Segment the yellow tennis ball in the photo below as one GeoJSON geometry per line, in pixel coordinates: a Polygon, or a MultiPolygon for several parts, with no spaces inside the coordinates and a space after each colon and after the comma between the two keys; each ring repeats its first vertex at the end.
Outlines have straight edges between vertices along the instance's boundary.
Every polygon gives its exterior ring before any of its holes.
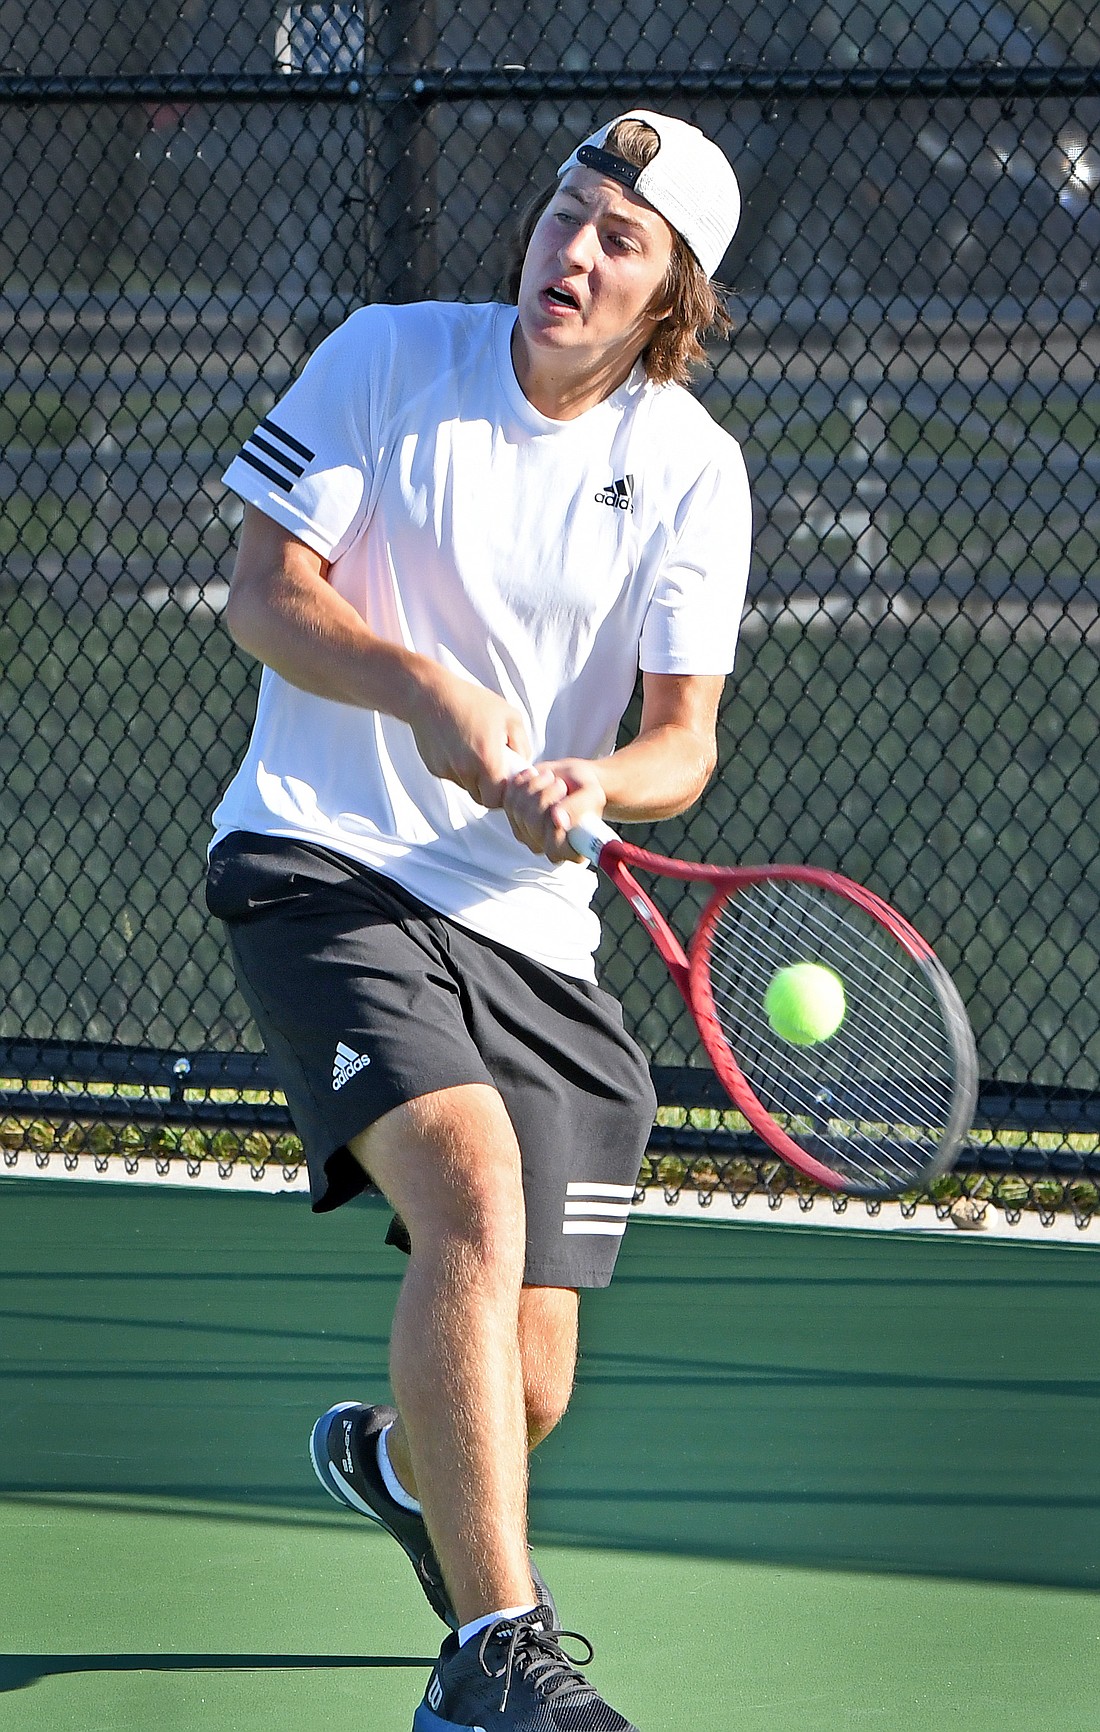
{"type": "Polygon", "coordinates": [[[842,981],[832,969],[816,963],[800,962],[780,969],[771,980],[764,997],[764,1009],[773,1032],[781,1039],[800,1046],[810,1046],[826,1040],[837,1031],[846,1014],[846,1001],[842,981]]]}

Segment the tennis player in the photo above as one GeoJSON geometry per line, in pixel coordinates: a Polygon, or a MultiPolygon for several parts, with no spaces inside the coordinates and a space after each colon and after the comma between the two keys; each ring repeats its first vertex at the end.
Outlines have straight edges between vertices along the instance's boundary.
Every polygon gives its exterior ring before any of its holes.
{"type": "Polygon", "coordinates": [[[251,745],[215,816],[207,900],[227,926],[241,985],[278,1072],[308,1159],[314,1210],[333,1210],[374,1182],[397,1212],[391,1234],[410,1254],[390,1337],[394,1407],[346,1400],[316,1422],[313,1467],[334,1498],[384,1526],[407,1550],[431,1604],[450,1629],[414,1721],[415,1732],[490,1725],[502,1732],[633,1732],[564,1654],[557,1610],[527,1548],[527,1452],[556,1425],[571,1398],[580,1290],[610,1281],[655,1107],[647,1065],[594,974],[593,872],[571,853],[566,832],[581,813],[634,822],[677,814],[699,797],[716,763],[716,712],[742,615],[750,542],[749,492],[739,448],[683,387],[707,331],[730,326],[711,282],[739,219],[738,183],[723,153],[692,125],[640,110],[601,128],[569,157],[524,224],[507,304],[369,306],[327,338],[231,464],[225,479],[247,504],[226,619],[235,641],[265,664],[251,745]],[[615,746],[640,669],[643,699],[636,736],[615,746]],[[509,752],[533,766],[507,777],[509,752]]]}

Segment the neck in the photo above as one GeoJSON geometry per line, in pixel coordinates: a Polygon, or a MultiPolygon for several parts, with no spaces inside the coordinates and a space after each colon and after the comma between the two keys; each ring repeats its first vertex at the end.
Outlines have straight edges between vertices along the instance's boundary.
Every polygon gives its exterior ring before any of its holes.
{"type": "Polygon", "coordinates": [[[518,319],[511,340],[512,366],[523,394],[535,409],[549,419],[566,421],[580,416],[612,395],[630,375],[637,359],[636,352],[605,356],[587,364],[574,357],[535,353],[524,337],[518,319]]]}

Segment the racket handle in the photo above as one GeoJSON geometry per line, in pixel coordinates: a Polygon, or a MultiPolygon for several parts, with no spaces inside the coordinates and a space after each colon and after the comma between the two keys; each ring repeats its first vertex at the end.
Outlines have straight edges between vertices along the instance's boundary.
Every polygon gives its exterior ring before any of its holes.
{"type": "Polygon", "coordinates": [[[593,814],[581,816],[568,832],[568,840],[576,852],[598,866],[603,847],[608,843],[619,839],[616,832],[607,824],[593,814]]]}
{"type": "MultiPolygon", "coordinates": [[[[598,865],[601,852],[606,843],[618,840],[617,833],[593,813],[580,817],[568,833],[569,842],[575,851],[594,865],[598,865]]],[[[529,762],[511,748],[505,747],[505,771],[510,778],[521,769],[529,767],[529,762]]]]}

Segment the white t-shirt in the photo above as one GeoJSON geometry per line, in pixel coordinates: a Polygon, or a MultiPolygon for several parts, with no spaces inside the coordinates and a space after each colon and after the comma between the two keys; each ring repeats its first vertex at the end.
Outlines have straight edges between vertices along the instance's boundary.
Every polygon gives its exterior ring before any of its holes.
{"type": "MultiPolygon", "coordinates": [[[[723,674],[731,670],[747,579],[751,525],[747,480],[739,448],[687,391],[649,385],[640,366],[612,397],[571,421],[551,421],[529,404],[516,380],[509,349],[516,309],[504,305],[421,304],[361,309],[324,342],[226,471],[226,484],[330,562],[329,580],[375,631],[504,696],[525,714],[536,759],[608,755],[639,673],[723,674]]],[[[442,914],[565,973],[591,979],[599,924],[589,906],[595,878],[588,866],[541,861],[514,838],[507,821],[425,770],[407,723],[310,694],[264,669],[250,748],[214,815],[215,841],[243,829],[318,843],[384,873],[442,914]]]]}

